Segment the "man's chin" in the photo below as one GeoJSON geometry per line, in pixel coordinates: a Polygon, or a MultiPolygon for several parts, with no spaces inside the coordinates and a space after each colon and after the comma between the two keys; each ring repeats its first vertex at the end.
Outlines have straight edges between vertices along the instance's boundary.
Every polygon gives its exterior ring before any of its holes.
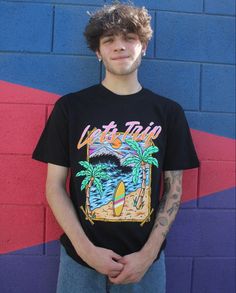
{"type": "Polygon", "coordinates": [[[137,69],[138,68],[134,68],[132,69],[131,68],[127,69],[113,70],[107,69],[111,74],[121,76],[127,76],[133,74],[137,69]]]}

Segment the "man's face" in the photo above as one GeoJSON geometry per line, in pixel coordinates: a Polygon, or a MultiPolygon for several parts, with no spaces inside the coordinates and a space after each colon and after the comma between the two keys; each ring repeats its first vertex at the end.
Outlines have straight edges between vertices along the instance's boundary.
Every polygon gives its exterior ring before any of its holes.
{"type": "Polygon", "coordinates": [[[140,65],[142,56],[146,49],[146,45],[142,44],[137,34],[133,33],[128,33],[126,34],[108,34],[104,35],[100,38],[100,42],[99,51],[96,52],[97,56],[102,59],[105,67],[108,72],[114,75],[128,75],[134,73],[140,65]]]}

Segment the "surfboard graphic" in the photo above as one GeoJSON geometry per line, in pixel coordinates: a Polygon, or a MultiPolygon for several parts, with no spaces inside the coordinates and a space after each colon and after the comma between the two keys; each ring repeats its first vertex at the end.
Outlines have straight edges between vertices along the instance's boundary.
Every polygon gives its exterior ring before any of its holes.
{"type": "Polygon", "coordinates": [[[123,209],[124,204],[125,200],[125,186],[123,181],[121,180],[118,184],[117,186],[114,194],[113,205],[114,216],[120,216],[123,209]]]}

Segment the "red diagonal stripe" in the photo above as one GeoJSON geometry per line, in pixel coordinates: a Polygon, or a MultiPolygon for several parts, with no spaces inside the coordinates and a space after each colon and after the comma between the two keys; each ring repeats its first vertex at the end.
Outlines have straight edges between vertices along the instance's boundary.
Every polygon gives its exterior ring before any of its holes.
{"type": "MultiPolygon", "coordinates": [[[[32,193],[13,195],[9,190],[9,184],[16,184],[18,187],[23,181],[25,185],[25,180],[21,180],[24,176],[24,169],[20,164],[21,160],[18,161],[16,155],[15,160],[16,166],[11,176],[1,182],[1,190],[4,190],[4,194],[1,194],[0,201],[0,252],[5,253],[46,242],[57,239],[62,232],[49,209],[43,201],[39,205],[39,198],[34,203],[32,193]],[[31,204],[27,206],[27,200],[31,204]],[[43,229],[46,224],[46,230],[43,229]],[[45,235],[43,231],[47,231],[45,235]]],[[[184,171],[183,192],[183,202],[197,199],[197,196],[203,196],[235,186],[235,140],[197,130],[192,130],[193,139],[201,162],[201,168],[184,171]]],[[[52,104],[58,99],[59,95],[0,80],[0,98],[1,103],[41,104],[45,105],[52,104]]],[[[39,163],[32,162],[33,177],[38,176],[45,176],[39,163]],[[38,164],[39,168],[35,167],[38,164]]],[[[1,168],[1,174],[9,173],[9,164],[5,163],[1,168]]],[[[30,185],[32,181],[29,176],[28,181],[30,185]]],[[[4,125],[10,129],[11,125],[4,125]]],[[[24,186],[18,189],[23,191],[24,186]]],[[[39,181],[44,182],[43,177],[39,181]]],[[[43,168],[46,168],[46,164],[43,168]]]]}

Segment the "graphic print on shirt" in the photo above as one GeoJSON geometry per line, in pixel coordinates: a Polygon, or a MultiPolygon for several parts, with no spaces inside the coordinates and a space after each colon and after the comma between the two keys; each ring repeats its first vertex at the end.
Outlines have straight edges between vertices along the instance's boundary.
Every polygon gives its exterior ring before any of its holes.
{"type": "Polygon", "coordinates": [[[119,132],[114,121],[107,125],[103,126],[104,130],[95,128],[89,132],[90,124],[85,128],[77,145],[77,149],[87,145],[87,161],[79,161],[80,167],[83,169],[76,173],[76,177],[83,176],[81,186],[81,190],[85,189],[86,199],[85,206],[80,206],[86,218],[92,224],[96,221],[105,221],[122,222],[120,221],[138,222],[142,225],[149,220],[153,210],[151,207],[151,172],[153,167],[158,167],[158,161],[152,154],[159,152],[158,147],[154,145],[153,139],[157,138],[161,131],[161,126],[155,126],[152,130],[153,121],[144,130],[139,121],[130,121],[125,124],[129,128],[124,132],[119,132]]]}

